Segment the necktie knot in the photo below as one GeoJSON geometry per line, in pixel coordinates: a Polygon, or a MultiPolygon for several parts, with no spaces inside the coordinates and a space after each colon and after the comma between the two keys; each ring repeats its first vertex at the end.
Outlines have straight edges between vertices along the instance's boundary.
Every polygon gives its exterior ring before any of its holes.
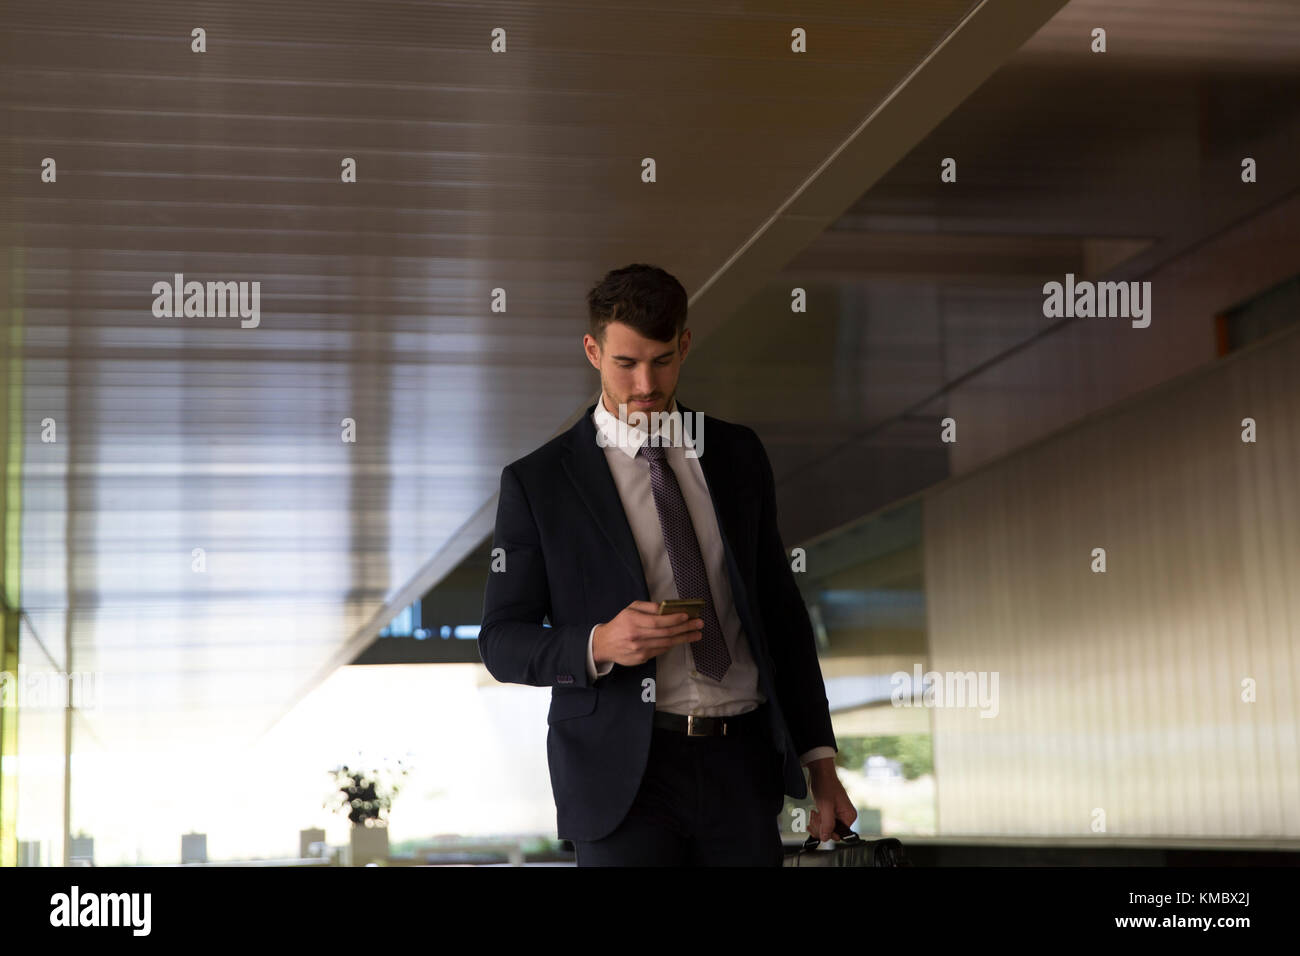
{"type": "Polygon", "coordinates": [[[664,460],[665,450],[661,445],[652,445],[648,438],[639,449],[638,454],[646,458],[652,462],[664,460]]]}

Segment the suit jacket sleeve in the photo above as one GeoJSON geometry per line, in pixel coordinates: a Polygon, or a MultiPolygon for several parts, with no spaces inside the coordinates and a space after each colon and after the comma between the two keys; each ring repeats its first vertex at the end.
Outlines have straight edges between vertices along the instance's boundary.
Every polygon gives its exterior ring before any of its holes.
{"type": "Polygon", "coordinates": [[[819,664],[813,628],[778,530],[773,471],[762,443],[751,429],[759,464],[762,504],[758,535],[757,576],[758,603],[774,664],[774,681],[781,708],[786,718],[797,753],[804,754],[818,747],[836,748],[824,683],[819,664]]]}
{"type": "Polygon", "coordinates": [[[587,644],[593,622],[546,627],[541,621],[551,615],[549,582],[539,531],[524,487],[509,464],[502,471],[493,547],[504,549],[505,568],[488,572],[478,647],[483,664],[498,681],[539,686],[589,687],[593,685],[587,670],[587,644]]]}

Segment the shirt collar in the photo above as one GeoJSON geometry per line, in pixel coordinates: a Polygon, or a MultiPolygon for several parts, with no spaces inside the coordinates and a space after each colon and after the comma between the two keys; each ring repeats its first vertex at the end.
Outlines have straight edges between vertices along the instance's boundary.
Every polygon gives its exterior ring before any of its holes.
{"type": "MultiPolygon", "coordinates": [[[[604,437],[604,444],[618,448],[630,457],[636,458],[642,444],[648,440],[649,434],[641,428],[621,421],[615,414],[611,413],[604,407],[603,395],[598,398],[593,416],[594,423],[604,437]]],[[[653,414],[647,414],[650,435],[658,432],[658,421],[653,414]]],[[[694,449],[694,443],[682,426],[683,446],[694,449]]],[[[675,396],[668,412],[679,411],[675,396]]],[[[629,409],[628,418],[632,417],[633,412],[629,409]]]]}

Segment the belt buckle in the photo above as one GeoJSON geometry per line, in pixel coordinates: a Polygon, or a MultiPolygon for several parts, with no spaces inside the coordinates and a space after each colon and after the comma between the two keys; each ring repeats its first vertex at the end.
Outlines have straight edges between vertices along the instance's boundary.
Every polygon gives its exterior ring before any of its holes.
{"type": "MultiPolygon", "coordinates": [[[[687,736],[708,736],[709,734],[703,730],[696,732],[696,721],[699,720],[704,727],[703,721],[717,719],[694,715],[687,715],[687,736]]],[[[724,719],[722,723],[722,735],[726,736],[726,723],[724,719]]]]}

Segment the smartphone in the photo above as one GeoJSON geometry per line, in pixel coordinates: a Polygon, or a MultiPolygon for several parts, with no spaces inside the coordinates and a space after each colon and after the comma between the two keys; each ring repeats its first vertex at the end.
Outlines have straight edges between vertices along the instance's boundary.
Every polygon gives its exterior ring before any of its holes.
{"type": "Polygon", "coordinates": [[[686,612],[690,618],[701,618],[705,605],[705,599],[671,599],[669,600],[661,600],[657,613],[660,615],[686,612]]]}

